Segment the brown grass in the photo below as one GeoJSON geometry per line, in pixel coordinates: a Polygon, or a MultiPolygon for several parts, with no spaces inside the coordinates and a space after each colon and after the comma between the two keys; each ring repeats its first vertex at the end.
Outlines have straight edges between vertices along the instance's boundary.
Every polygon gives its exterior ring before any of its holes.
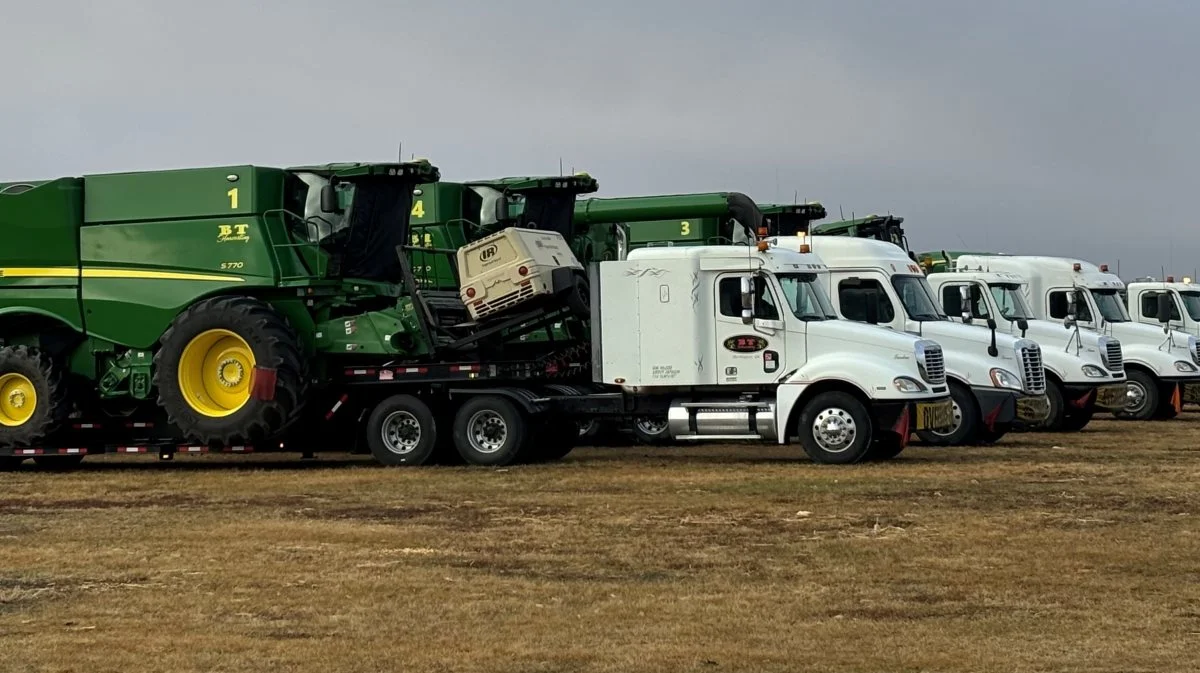
{"type": "Polygon", "coordinates": [[[559,464],[498,469],[382,469],[361,458],[329,457],[304,465],[291,456],[190,458],[162,464],[142,458],[92,458],[76,473],[0,473],[0,670],[104,672],[183,671],[1192,671],[1200,668],[1200,478],[1199,413],[1153,425],[1100,422],[1078,435],[1014,435],[987,449],[912,449],[893,463],[839,468],[813,466],[790,450],[746,446],[580,450],[559,464]]]}

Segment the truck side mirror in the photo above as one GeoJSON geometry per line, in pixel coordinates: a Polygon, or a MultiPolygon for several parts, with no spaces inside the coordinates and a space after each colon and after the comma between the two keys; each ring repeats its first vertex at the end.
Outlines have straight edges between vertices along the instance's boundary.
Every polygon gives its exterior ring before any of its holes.
{"type": "Polygon", "coordinates": [[[1073,292],[1068,295],[1067,315],[1067,319],[1073,322],[1075,321],[1077,314],[1077,295],[1073,292]]]}
{"type": "Polygon", "coordinates": [[[1157,295],[1157,314],[1157,318],[1160,323],[1165,324],[1169,322],[1171,318],[1173,299],[1169,293],[1164,292],[1157,295]]]}
{"type": "Polygon", "coordinates": [[[510,216],[509,214],[508,199],[502,195],[494,201],[494,211],[493,215],[496,222],[502,222],[508,220],[510,216]]]}
{"type": "Polygon", "coordinates": [[[943,299],[944,305],[943,309],[948,316],[962,316],[965,322],[969,322],[969,315],[964,313],[961,293],[957,289],[953,289],[949,292],[943,292],[943,299]]]}
{"type": "Polygon", "coordinates": [[[753,310],[754,288],[752,279],[748,276],[744,276],[740,279],[741,313],[741,319],[744,324],[751,324],[753,321],[753,310]]]}
{"type": "Polygon", "coordinates": [[[336,187],[331,182],[323,186],[320,193],[320,207],[323,213],[341,213],[342,211],[339,202],[336,187]]]}

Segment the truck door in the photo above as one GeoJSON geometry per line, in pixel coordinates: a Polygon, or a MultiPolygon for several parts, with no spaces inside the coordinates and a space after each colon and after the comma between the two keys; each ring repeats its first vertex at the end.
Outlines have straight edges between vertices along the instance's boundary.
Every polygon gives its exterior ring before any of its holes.
{"type": "MultiPolygon", "coordinates": [[[[716,289],[718,310],[714,321],[716,353],[717,381],[722,384],[761,384],[772,383],[783,373],[787,332],[784,327],[786,305],[768,277],[746,273],[730,273],[719,276],[716,289]],[[750,311],[753,320],[748,324],[743,321],[742,291],[744,284],[748,284],[753,294],[750,311]]],[[[803,347],[798,343],[793,343],[793,347],[803,347]]]]}

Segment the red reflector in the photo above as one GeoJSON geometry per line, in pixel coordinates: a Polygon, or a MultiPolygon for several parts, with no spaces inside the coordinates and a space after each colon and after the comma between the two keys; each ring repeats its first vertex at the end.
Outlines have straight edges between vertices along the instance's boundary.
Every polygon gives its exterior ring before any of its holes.
{"type": "Polygon", "coordinates": [[[528,275],[528,268],[524,266],[520,266],[518,270],[519,275],[524,276],[528,275]]]}
{"type": "Polygon", "coordinates": [[[474,298],[476,294],[476,292],[474,288],[470,287],[466,289],[466,294],[468,298],[474,298]]]}

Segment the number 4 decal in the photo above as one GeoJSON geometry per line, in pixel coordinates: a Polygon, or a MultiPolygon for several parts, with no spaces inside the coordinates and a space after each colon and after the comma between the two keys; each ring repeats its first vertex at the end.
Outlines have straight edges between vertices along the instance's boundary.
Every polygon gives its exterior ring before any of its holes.
{"type": "Polygon", "coordinates": [[[423,204],[423,200],[417,200],[414,204],[411,213],[411,217],[422,218],[425,216],[425,212],[423,204]]]}

